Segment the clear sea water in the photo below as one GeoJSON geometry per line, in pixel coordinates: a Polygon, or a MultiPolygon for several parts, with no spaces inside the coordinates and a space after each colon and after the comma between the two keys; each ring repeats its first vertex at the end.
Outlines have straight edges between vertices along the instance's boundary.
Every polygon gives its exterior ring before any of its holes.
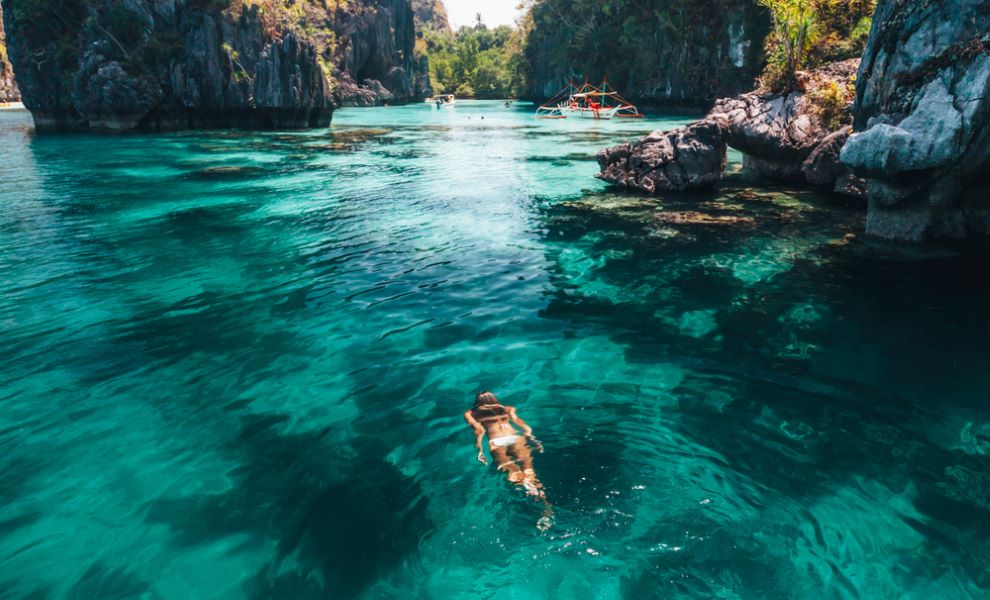
{"type": "Polygon", "coordinates": [[[404,598],[582,599],[643,598],[986,598],[990,593],[990,339],[985,250],[897,246],[864,239],[862,207],[794,189],[758,187],[734,174],[720,191],[652,199],[610,191],[594,178],[596,149],[687,118],[602,123],[534,120],[526,104],[464,102],[440,111],[427,105],[338,111],[330,130],[292,133],[207,132],[114,137],[34,135],[25,112],[0,112],[0,598],[404,598]],[[544,534],[535,527],[541,508],[476,459],[462,413],[481,389],[492,389],[531,423],[547,449],[535,462],[555,509],[555,525],[544,534]]]}

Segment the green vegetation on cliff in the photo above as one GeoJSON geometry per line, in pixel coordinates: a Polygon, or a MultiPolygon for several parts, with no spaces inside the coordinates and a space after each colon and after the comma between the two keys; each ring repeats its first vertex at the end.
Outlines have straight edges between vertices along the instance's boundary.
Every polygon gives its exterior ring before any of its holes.
{"type": "Polygon", "coordinates": [[[803,69],[813,69],[828,63],[854,58],[861,55],[866,44],[877,0],[758,0],[759,4],[769,10],[772,21],[772,28],[766,42],[766,66],[759,80],[760,88],[775,92],[788,91],[798,85],[797,72],[803,69]]]}
{"type": "MultiPolygon", "coordinates": [[[[110,41],[124,69],[133,75],[146,70],[160,58],[177,59],[185,52],[185,40],[171,35],[153,35],[153,17],[146,7],[139,3],[129,7],[126,3],[108,3],[95,0],[20,0],[12,3],[12,27],[27,27],[57,42],[61,66],[67,74],[78,69],[79,40],[78,32],[85,27],[96,29],[110,41]]],[[[298,34],[316,47],[319,59],[329,82],[336,41],[333,28],[336,12],[347,4],[347,0],[189,0],[186,4],[187,10],[213,14],[223,14],[235,21],[244,8],[257,9],[266,42],[282,37],[287,31],[298,34]]]]}
{"type": "Polygon", "coordinates": [[[429,64],[431,83],[435,93],[454,93],[460,97],[493,98],[516,97],[524,88],[523,40],[518,30],[507,26],[489,28],[479,21],[475,26],[461,28],[454,34],[442,31],[426,31],[418,45],[429,58],[429,64]]]}

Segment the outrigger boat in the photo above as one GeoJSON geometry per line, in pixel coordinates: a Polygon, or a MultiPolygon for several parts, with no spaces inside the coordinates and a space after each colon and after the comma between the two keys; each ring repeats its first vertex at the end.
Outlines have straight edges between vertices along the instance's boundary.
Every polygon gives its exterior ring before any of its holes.
{"type": "Polygon", "coordinates": [[[536,110],[536,118],[562,118],[573,117],[595,119],[595,120],[617,118],[644,118],[635,106],[616,92],[607,90],[607,80],[602,83],[601,87],[597,87],[586,82],[580,86],[575,86],[572,81],[565,88],[543,105],[536,110]]]}

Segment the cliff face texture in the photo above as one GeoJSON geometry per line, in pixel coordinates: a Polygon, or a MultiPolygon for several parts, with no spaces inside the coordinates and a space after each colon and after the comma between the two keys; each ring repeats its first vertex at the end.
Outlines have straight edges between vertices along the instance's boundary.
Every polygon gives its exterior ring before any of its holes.
{"type": "Polygon", "coordinates": [[[417,86],[418,74],[428,70],[413,59],[415,33],[410,0],[247,0],[0,0],[7,34],[8,51],[25,102],[39,129],[108,131],[200,127],[296,128],[328,126],[335,103],[368,104],[409,101],[425,92],[417,86]]]}
{"type": "Polygon", "coordinates": [[[117,131],[137,128],[230,127],[296,128],[329,124],[332,111],[331,90],[314,44],[287,27],[272,22],[258,5],[236,7],[206,0],[177,0],[166,2],[151,0],[53,0],[2,0],[9,51],[26,107],[31,111],[38,129],[117,131]]]}
{"type": "Polygon", "coordinates": [[[416,32],[413,8],[410,0],[366,0],[362,2],[348,2],[338,13],[337,29],[340,42],[335,61],[337,66],[335,73],[339,81],[338,92],[342,105],[363,106],[408,102],[431,95],[426,57],[418,58],[414,55],[416,32]]]}
{"type": "Polygon", "coordinates": [[[20,93],[17,87],[12,68],[7,57],[6,44],[3,28],[3,17],[2,6],[0,6],[0,103],[15,102],[20,100],[20,93]]]}
{"type": "Polygon", "coordinates": [[[412,5],[415,17],[416,26],[418,31],[423,31],[428,30],[450,32],[451,28],[446,10],[442,0],[412,0],[412,5]]]}
{"type": "Polygon", "coordinates": [[[944,0],[936,2],[909,0],[880,0],[858,77],[855,130],[841,152],[842,161],[867,178],[869,209],[866,230],[874,235],[894,239],[918,240],[943,237],[960,238],[969,235],[990,235],[990,0],[944,0]]]}
{"type": "Polygon", "coordinates": [[[552,97],[572,78],[598,82],[607,76],[609,84],[634,101],[660,106],[710,106],[717,98],[737,94],[751,88],[762,67],[764,39],[769,29],[769,15],[752,0],[670,0],[666,2],[612,2],[606,3],[563,0],[545,0],[533,6],[533,28],[529,36],[526,56],[532,70],[528,75],[528,94],[536,100],[552,97]]]}

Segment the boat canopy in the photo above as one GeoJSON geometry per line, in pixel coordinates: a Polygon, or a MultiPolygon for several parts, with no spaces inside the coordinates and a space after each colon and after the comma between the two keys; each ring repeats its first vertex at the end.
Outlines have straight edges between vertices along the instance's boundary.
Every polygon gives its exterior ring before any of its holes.
{"type": "Polygon", "coordinates": [[[608,89],[607,79],[599,87],[586,82],[581,85],[575,85],[572,79],[569,84],[548,101],[537,109],[536,116],[540,118],[566,118],[570,116],[578,116],[597,119],[608,119],[613,117],[642,118],[643,116],[633,104],[624,98],[616,91],[608,89]]]}

